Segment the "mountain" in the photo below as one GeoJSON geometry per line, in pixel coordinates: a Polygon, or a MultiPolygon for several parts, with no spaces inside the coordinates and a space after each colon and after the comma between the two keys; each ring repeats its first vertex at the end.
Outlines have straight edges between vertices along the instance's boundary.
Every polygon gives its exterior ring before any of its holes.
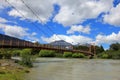
{"type": "Polygon", "coordinates": [[[7,35],[1,34],[0,35],[0,40],[4,40],[2,39],[7,40],[20,40],[20,39],[13,37],[7,35]]]}
{"type": "Polygon", "coordinates": [[[51,45],[56,46],[71,46],[73,45],[63,40],[58,40],[60,41],[55,41],[50,43],[51,45]]]}
{"type": "Polygon", "coordinates": [[[55,47],[60,47],[70,49],[72,48],[72,44],[69,43],[63,40],[58,40],[60,41],[55,41],[50,43],[50,45],[51,45],[55,47]]]}

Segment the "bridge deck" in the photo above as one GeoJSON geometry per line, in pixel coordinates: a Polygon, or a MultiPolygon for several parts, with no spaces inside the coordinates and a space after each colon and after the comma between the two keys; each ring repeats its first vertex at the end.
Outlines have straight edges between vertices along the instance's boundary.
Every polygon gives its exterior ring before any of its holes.
{"type": "Polygon", "coordinates": [[[31,48],[42,49],[53,50],[57,50],[65,52],[65,51],[69,52],[78,53],[83,53],[87,55],[94,55],[89,51],[84,51],[80,50],[68,49],[61,47],[54,47],[50,45],[38,45],[34,43],[27,41],[23,40],[8,36],[4,35],[0,35],[0,48],[31,48]]]}

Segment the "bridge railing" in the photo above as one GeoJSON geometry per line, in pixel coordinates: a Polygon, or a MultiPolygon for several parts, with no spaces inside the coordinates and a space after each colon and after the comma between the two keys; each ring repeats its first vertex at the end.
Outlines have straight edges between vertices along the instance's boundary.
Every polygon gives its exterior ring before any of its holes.
{"type": "MultiPolygon", "coordinates": [[[[7,39],[1,38],[0,39],[0,46],[4,46],[5,48],[5,46],[10,47],[23,48],[21,47],[26,48],[38,48],[52,50],[56,50],[67,51],[80,52],[80,50],[72,50],[74,49],[71,50],[70,48],[70,50],[64,47],[60,46],[54,46],[46,44],[37,45],[37,44],[27,41],[23,40],[15,39],[10,38],[12,39],[9,39],[5,38],[7,39]]],[[[90,53],[87,51],[82,51],[81,49],[81,52],[90,53]]]]}

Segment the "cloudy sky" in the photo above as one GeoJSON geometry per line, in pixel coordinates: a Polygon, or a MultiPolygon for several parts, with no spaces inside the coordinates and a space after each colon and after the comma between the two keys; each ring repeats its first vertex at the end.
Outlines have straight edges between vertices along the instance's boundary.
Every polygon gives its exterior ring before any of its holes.
{"type": "Polygon", "coordinates": [[[52,42],[56,40],[64,40],[75,45],[76,44],[83,44],[87,43],[91,44],[95,43],[97,45],[103,45],[105,49],[109,48],[109,45],[113,43],[119,42],[120,44],[120,0],[0,0],[0,33],[26,40],[33,41],[37,41],[41,43],[48,43],[52,42]]]}

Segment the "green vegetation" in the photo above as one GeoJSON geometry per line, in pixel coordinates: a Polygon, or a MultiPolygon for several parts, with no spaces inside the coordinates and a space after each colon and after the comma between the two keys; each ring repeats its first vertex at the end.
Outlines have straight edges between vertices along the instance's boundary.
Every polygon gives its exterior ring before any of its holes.
{"type": "MultiPolygon", "coordinates": [[[[111,44],[109,49],[105,51],[102,45],[100,46],[94,46],[96,47],[92,46],[91,45],[91,50],[93,54],[95,52],[96,55],[92,58],[96,58],[109,59],[120,59],[120,43],[114,43],[112,44],[111,44]],[[95,48],[95,49],[94,50],[94,48],[95,48]]],[[[88,47],[84,46],[80,46],[82,45],[78,46],[74,46],[73,48],[79,50],[83,50],[87,51],[90,49],[88,47]]],[[[78,57],[79,55],[80,54],[76,54],[76,53],[71,56],[73,57],[78,57]]],[[[86,56],[85,55],[85,57],[86,57],[86,56]]]]}
{"type": "Polygon", "coordinates": [[[113,43],[115,44],[111,44],[109,50],[104,51],[100,53],[97,53],[98,58],[111,59],[120,59],[120,44],[118,43],[113,43]]]}
{"type": "Polygon", "coordinates": [[[11,71],[13,72],[9,71],[10,72],[5,71],[1,71],[0,74],[0,80],[25,80],[23,78],[24,72],[21,71],[17,72],[18,71],[11,71]]]}
{"type": "Polygon", "coordinates": [[[73,55],[72,53],[72,58],[85,58],[85,55],[81,53],[74,53],[73,55]]]}
{"type": "Polygon", "coordinates": [[[12,51],[12,56],[20,56],[21,52],[21,50],[17,49],[16,49],[12,51]]]}
{"type": "Polygon", "coordinates": [[[49,50],[42,50],[39,52],[39,56],[42,57],[55,57],[55,51],[49,50]]]}
{"type": "Polygon", "coordinates": [[[23,74],[30,72],[24,68],[28,67],[32,67],[33,66],[32,63],[33,59],[32,54],[31,56],[32,50],[30,49],[2,49],[4,48],[0,49],[0,80],[24,80],[23,76],[25,75],[23,74]],[[21,56],[21,61],[17,61],[18,62],[22,65],[26,67],[23,67],[18,64],[14,63],[15,61],[11,60],[11,56],[21,56]]]}
{"type": "Polygon", "coordinates": [[[33,63],[33,58],[31,54],[31,49],[23,49],[21,52],[21,59],[20,64],[27,67],[32,67],[33,66],[32,61],[33,63]]]}
{"type": "Polygon", "coordinates": [[[95,50],[96,54],[99,54],[105,51],[102,45],[100,46],[95,46],[95,47],[96,52],[95,50]]]}
{"type": "Polygon", "coordinates": [[[116,51],[120,50],[120,44],[119,43],[115,43],[110,45],[110,50],[112,50],[116,51]]]}
{"type": "Polygon", "coordinates": [[[64,52],[63,57],[68,58],[72,58],[72,52],[64,52]]]}
{"type": "Polygon", "coordinates": [[[61,53],[55,53],[55,57],[59,58],[63,58],[63,54],[61,53]]]}
{"type": "Polygon", "coordinates": [[[24,75],[29,72],[29,69],[25,67],[23,67],[16,63],[14,63],[14,60],[6,59],[0,59],[0,80],[24,80],[24,75]]]}
{"type": "Polygon", "coordinates": [[[100,57],[101,58],[105,59],[109,58],[109,55],[105,53],[102,53],[100,57]]]}
{"type": "MultiPolygon", "coordinates": [[[[0,49],[0,59],[11,59],[11,56],[20,56],[22,60],[19,62],[20,64],[28,67],[32,67],[33,65],[32,64],[34,57],[33,55],[35,51],[37,52],[39,50],[25,49],[2,49],[4,48],[0,49]]],[[[38,53],[36,53],[36,54],[37,54],[38,53]]]]}
{"type": "MultiPolygon", "coordinates": [[[[29,49],[2,49],[4,48],[0,49],[0,60],[11,59],[11,56],[19,56],[21,57],[21,61],[19,63],[24,66],[27,67],[31,67],[33,66],[34,56],[35,55],[39,56],[40,57],[53,57],[68,58],[87,58],[84,54],[80,53],[64,52],[62,55],[62,52],[58,51],[49,50],[45,50],[29,49]]],[[[12,67],[14,66],[10,67],[11,66],[5,67],[7,66],[3,67],[1,66],[1,62],[0,65],[0,80],[24,80],[23,77],[26,72],[30,72],[22,68],[12,67]]],[[[120,44],[118,43],[113,43],[115,44],[111,44],[109,49],[107,50],[103,50],[105,49],[101,46],[95,46],[95,51],[94,51],[93,47],[94,48],[92,45],[92,52],[96,52],[96,54],[97,58],[106,59],[120,59],[120,44]]],[[[84,47],[80,46],[75,46],[74,49],[81,50],[81,49],[89,51],[87,50],[89,50],[88,47],[82,46],[84,47]]]]}
{"type": "Polygon", "coordinates": [[[64,52],[63,57],[66,58],[85,58],[85,55],[81,53],[76,53],[68,52],[64,52]]]}
{"type": "Polygon", "coordinates": [[[77,50],[81,50],[88,51],[89,49],[89,47],[81,45],[77,46],[73,46],[73,49],[77,50]]]}
{"type": "Polygon", "coordinates": [[[11,57],[11,51],[8,49],[0,49],[0,59],[10,59],[11,57]]]}
{"type": "Polygon", "coordinates": [[[105,51],[102,53],[98,55],[98,58],[111,59],[120,59],[120,50],[116,51],[112,50],[109,50],[105,51]]]}

